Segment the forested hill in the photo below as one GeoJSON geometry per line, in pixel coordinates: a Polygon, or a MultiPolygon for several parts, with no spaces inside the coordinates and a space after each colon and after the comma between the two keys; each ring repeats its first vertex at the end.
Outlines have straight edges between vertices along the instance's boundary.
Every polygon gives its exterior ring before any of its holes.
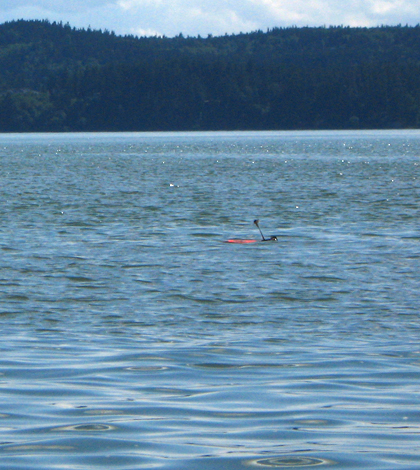
{"type": "Polygon", "coordinates": [[[75,29],[67,25],[38,21],[21,21],[0,24],[0,132],[57,131],[123,131],[168,130],[406,128],[420,127],[420,26],[364,28],[336,27],[277,28],[267,31],[217,37],[150,37],[116,36],[113,32],[75,29]]]}

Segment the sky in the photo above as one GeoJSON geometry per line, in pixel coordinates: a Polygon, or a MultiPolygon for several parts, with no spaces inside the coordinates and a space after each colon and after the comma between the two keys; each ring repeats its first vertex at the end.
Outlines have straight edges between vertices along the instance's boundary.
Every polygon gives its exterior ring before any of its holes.
{"type": "Polygon", "coordinates": [[[210,33],[214,36],[259,30],[265,31],[274,27],[303,26],[369,26],[406,24],[415,25],[420,23],[420,0],[0,0],[0,23],[21,19],[39,19],[67,23],[76,28],[88,28],[112,31],[119,35],[152,36],[163,36],[172,37],[181,33],[185,36],[198,36],[207,37],[210,33]]]}

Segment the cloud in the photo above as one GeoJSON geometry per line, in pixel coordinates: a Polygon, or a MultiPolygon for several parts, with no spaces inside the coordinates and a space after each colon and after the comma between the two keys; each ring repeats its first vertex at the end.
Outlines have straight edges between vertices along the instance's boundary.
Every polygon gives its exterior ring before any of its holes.
{"type": "Polygon", "coordinates": [[[402,23],[417,24],[420,20],[420,1],[414,0],[303,0],[248,0],[264,7],[264,15],[267,20],[270,16],[284,27],[286,21],[290,25],[294,23],[299,26],[336,25],[369,26],[374,26],[384,24],[397,24],[402,23]]]}
{"type": "Polygon", "coordinates": [[[259,7],[248,0],[211,0],[152,0],[119,0],[118,5],[132,17],[131,25],[133,32],[137,30],[152,29],[159,33],[171,36],[181,33],[191,35],[223,34],[229,32],[249,31],[258,27],[258,23],[253,20],[253,13],[258,13],[259,7]],[[137,18],[138,26],[133,23],[137,18]]]}
{"type": "Polygon", "coordinates": [[[0,22],[16,19],[48,19],[52,21],[62,21],[76,27],[88,27],[112,30],[118,34],[159,35],[173,36],[181,33],[192,36],[209,34],[218,35],[251,31],[259,29],[265,30],[271,27],[336,25],[367,26],[405,24],[416,24],[420,22],[420,0],[414,0],[71,0],[0,0],[0,22]]]}
{"type": "Polygon", "coordinates": [[[332,25],[371,26],[386,24],[417,24],[420,20],[420,2],[411,0],[164,0],[119,0],[119,6],[139,20],[149,22],[148,27],[167,35],[173,35],[180,32],[193,35],[210,33],[214,34],[235,33],[282,26],[309,26],[332,25]]]}
{"type": "Polygon", "coordinates": [[[115,25],[121,34],[126,34],[126,15],[122,14],[121,9],[117,4],[117,0],[74,0],[70,1],[60,0],[12,0],[8,1],[0,0],[0,23],[21,19],[46,19],[52,21],[67,23],[75,27],[86,28],[90,26],[94,29],[105,29],[114,30],[115,25]]]}

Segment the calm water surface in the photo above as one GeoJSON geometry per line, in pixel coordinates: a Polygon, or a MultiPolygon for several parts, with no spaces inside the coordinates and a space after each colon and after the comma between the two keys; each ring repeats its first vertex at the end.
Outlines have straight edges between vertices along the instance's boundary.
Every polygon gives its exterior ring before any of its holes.
{"type": "Polygon", "coordinates": [[[420,131],[383,132],[0,135],[0,468],[5,470],[100,469],[234,470],[280,468],[410,470],[420,469],[420,213],[420,131]],[[259,238],[253,219],[258,218],[265,236],[276,234],[279,242],[238,245],[223,242],[230,238],[259,238]]]}

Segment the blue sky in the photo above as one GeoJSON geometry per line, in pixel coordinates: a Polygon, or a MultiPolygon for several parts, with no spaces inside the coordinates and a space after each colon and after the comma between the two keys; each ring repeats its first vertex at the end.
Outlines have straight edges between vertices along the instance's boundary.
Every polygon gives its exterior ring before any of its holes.
{"type": "Polygon", "coordinates": [[[0,0],[0,23],[17,19],[47,19],[51,21],[61,21],[76,27],[114,31],[118,34],[132,34],[141,36],[164,35],[171,37],[180,33],[191,36],[219,35],[251,31],[279,26],[307,26],[334,25],[367,26],[406,24],[413,25],[420,23],[420,0],[0,0]]]}

